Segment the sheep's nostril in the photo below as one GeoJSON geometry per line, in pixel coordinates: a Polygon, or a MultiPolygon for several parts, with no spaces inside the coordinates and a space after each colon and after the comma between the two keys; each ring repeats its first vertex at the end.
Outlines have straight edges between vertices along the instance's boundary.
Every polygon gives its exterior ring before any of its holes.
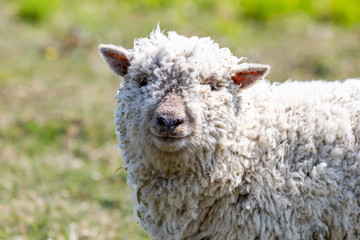
{"type": "Polygon", "coordinates": [[[168,126],[169,124],[169,123],[165,118],[160,116],[160,117],[155,118],[157,119],[157,121],[158,125],[162,127],[164,126],[168,126]]]}
{"type": "Polygon", "coordinates": [[[178,126],[183,123],[183,119],[177,118],[178,119],[171,120],[169,123],[169,124],[172,128],[176,128],[178,126]]]}

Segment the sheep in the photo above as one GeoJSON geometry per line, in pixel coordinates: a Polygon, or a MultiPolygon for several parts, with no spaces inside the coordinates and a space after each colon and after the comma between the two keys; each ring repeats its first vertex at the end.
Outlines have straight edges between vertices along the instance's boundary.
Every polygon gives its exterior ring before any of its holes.
{"type": "Polygon", "coordinates": [[[172,31],[165,33],[158,27],[150,33],[149,38],[135,39],[133,49],[128,50],[118,46],[101,44],[98,50],[109,68],[124,79],[116,95],[118,106],[114,115],[119,145],[128,176],[127,181],[132,190],[137,220],[153,239],[190,240],[231,239],[360,239],[360,79],[331,82],[324,81],[271,83],[263,78],[268,74],[270,67],[262,64],[248,63],[232,54],[228,48],[222,48],[210,38],[185,37],[172,31]]]}

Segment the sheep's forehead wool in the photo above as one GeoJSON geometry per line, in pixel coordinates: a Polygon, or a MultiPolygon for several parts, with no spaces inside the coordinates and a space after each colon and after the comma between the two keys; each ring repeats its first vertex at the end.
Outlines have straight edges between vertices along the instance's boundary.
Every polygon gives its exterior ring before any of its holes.
{"type": "Polygon", "coordinates": [[[150,38],[142,38],[135,41],[134,47],[131,51],[132,65],[129,70],[131,74],[143,74],[149,77],[153,76],[157,80],[164,78],[168,81],[175,80],[177,85],[186,85],[195,82],[217,81],[218,84],[229,85],[229,79],[231,72],[231,68],[237,65],[241,59],[235,58],[227,48],[221,48],[208,37],[204,38],[193,37],[189,38],[179,35],[174,32],[169,32],[167,36],[158,29],[150,34],[150,38]]]}

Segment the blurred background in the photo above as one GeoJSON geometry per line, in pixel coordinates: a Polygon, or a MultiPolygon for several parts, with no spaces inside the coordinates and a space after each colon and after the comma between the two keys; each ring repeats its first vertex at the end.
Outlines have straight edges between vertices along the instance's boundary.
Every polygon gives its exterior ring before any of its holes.
{"type": "Polygon", "coordinates": [[[245,56],[249,61],[272,65],[272,69],[268,77],[271,81],[326,79],[330,81],[360,76],[360,0],[224,0],[220,1],[206,0],[36,0],[0,0],[0,208],[0,239],[70,239],[149,239],[146,233],[139,228],[133,215],[130,190],[126,185],[126,172],[122,169],[117,170],[122,164],[113,125],[113,112],[116,106],[114,96],[120,81],[107,68],[98,54],[97,47],[99,43],[111,43],[131,49],[134,38],[146,37],[159,21],[164,30],[174,30],[183,35],[210,36],[223,47],[229,47],[238,57],[245,56]]]}

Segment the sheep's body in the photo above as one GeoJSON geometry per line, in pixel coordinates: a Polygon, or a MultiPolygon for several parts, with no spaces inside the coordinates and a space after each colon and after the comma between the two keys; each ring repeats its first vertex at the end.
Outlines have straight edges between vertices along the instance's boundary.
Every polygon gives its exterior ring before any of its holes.
{"type": "MultiPolygon", "coordinates": [[[[138,40],[133,50],[128,51],[110,46],[101,46],[100,50],[112,69],[120,75],[124,75],[124,81],[116,96],[119,104],[115,117],[120,146],[128,175],[128,183],[133,189],[137,215],[141,224],[153,239],[342,239],[360,239],[360,80],[348,80],[344,82],[287,82],[283,84],[272,84],[262,80],[245,90],[233,83],[231,76],[235,74],[243,81],[244,74],[266,75],[266,71],[257,65],[240,64],[237,68],[238,60],[226,49],[221,49],[209,39],[186,38],[170,32],[167,38],[158,29],[147,39],[138,40]],[[178,132],[170,137],[171,129],[160,116],[181,115],[182,121],[175,126],[178,132]],[[166,138],[160,137],[164,125],[167,129],[166,138]],[[113,64],[118,58],[122,62],[113,64]]],[[[251,78],[240,84],[244,85],[255,81],[251,78]]]]}

